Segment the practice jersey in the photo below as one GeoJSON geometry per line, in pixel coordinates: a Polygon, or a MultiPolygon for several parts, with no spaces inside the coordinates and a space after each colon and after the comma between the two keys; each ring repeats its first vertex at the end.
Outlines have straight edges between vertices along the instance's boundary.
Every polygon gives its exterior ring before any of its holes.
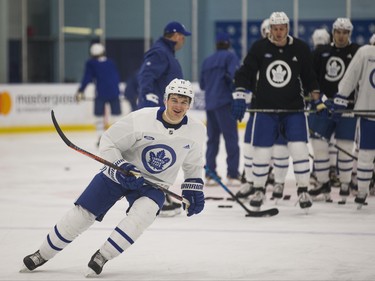
{"type": "Polygon", "coordinates": [[[145,54],[143,63],[138,74],[139,94],[139,99],[138,104],[142,104],[146,97],[146,95],[151,93],[157,95],[159,99],[159,106],[164,106],[163,98],[166,86],[174,79],[177,78],[182,79],[183,77],[182,69],[175,55],[174,47],[176,43],[161,36],[155,43],[145,54]]]}
{"type": "MultiPolygon", "coordinates": [[[[343,48],[337,48],[332,42],[331,44],[325,45],[318,48],[313,52],[313,63],[314,69],[316,73],[321,92],[323,93],[329,98],[333,99],[338,90],[338,84],[344,75],[346,71],[348,66],[355,54],[359,47],[359,45],[352,43],[347,46],[343,48]]],[[[354,91],[348,99],[354,100],[354,91]]]]}
{"type": "Polygon", "coordinates": [[[84,75],[82,79],[81,84],[78,91],[82,93],[90,82],[95,84],[96,97],[101,100],[107,101],[119,98],[120,91],[119,88],[120,80],[119,76],[118,71],[114,62],[106,57],[102,57],[89,59],[86,63],[85,68],[84,75]]]}
{"type": "Polygon", "coordinates": [[[232,103],[232,93],[234,89],[234,75],[240,64],[240,60],[235,53],[228,50],[217,50],[216,52],[205,59],[202,65],[199,83],[201,89],[205,91],[205,110],[213,110],[232,103]]]}
{"type": "Polygon", "coordinates": [[[286,46],[277,46],[271,42],[268,38],[259,40],[253,44],[242,65],[235,75],[235,86],[251,90],[256,94],[256,108],[267,109],[303,109],[305,105],[304,100],[304,88],[309,92],[319,89],[315,74],[312,68],[312,62],[310,50],[306,43],[298,39],[288,36],[286,46]]]}
{"type": "MultiPolygon", "coordinates": [[[[338,91],[341,96],[349,97],[353,90],[357,88],[357,94],[354,109],[359,110],[375,110],[375,46],[366,45],[360,48],[359,48],[348,67],[346,72],[343,78],[340,82],[338,86],[338,91]]],[[[375,113],[362,113],[367,116],[371,115],[375,117],[375,113]]]]}
{"type": "Polygon", "coordinates": [[[154,107],[145,108],[132,112],[114,124],[103,134],[100,145],[100,152],[102,157],[110,162],[114,162],[122,158],[134,165],[139,169],[145,179],[155,183],[168,187],[174,183],[181,167],[183,171],[185,179],[190,178],[202,178],[203,174],[203,145],[206,135],[206,128],[202,122],[186,115],[178,128],[167,128],[164,126],[161,118],[164,108],[154,107]]]}

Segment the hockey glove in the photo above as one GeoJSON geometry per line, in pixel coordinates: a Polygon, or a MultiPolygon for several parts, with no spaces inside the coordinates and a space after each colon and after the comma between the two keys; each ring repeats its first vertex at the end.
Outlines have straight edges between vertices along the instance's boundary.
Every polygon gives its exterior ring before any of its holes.
{"type": "Polygon", "coordinates": [[[347,98],[339,94],[336,94],[334,98],[333,108],[332,106],[331,111],[332,114],[331,119],[335,122],[339,122],[341,118],[342,114],[342,112],[336,112],[339,111],[346,109],[348,105],[348,102],[347,98]]]}
{"type": "Polygon", "coordinates": [[[246,92],[244,88],[236,88],[235,92],[232,93],[233,100],[232,104],[231,113],[234,119],[239,121],[243,121],[242,120],[246,111],[246,108],[251,108],[251,103],[252,93],[250,92],[246,92]]]}
{"type": "Polygon", "coordinates": [[[85,96],[84,98],[84,93],[79,91],[75,94],[75,99],[77,103],[83,100],[84,100],[85,96]]]}
{"type": "Polygon", "coordinates": [[[332,101],[328,100],[324,93],[321,93],[319,98],[315,100],[312,100],[311,105],[311,109],[316,110],[319,115],[328,117],[329,115],[329,113],[333,105],[332,106],[332,101]]]}
{"type": "Polygon", "coordinates": [[[130,190],[134,190],[139,188],[143,185],[144,181],[144,179],[140,173],[140,172],[135,166],[130,163],[126,162],[123,158],[118,160],[113,163],[129,173],[129,175],[126,175],[117,170],[110,167],[106,167],[108,168],[106,169],[102,172],[115,182],[118,183],[125,188],[130,190]]]}
{"type": "MultiPolygon", "coordinates": [[[[190,205],[187,210],[187,216],[192,216],[192,215],[200,213],[204,208],[205,200],[203,190],[203,180],[199,178],[189,178],[191,179],[186,179],[184,183],[181,184],[182,194],[183,198],[187,199],[190,203],[190,205]]],[[[183,202],[183,209],[185,210],[187,206],[183,202]]]]}

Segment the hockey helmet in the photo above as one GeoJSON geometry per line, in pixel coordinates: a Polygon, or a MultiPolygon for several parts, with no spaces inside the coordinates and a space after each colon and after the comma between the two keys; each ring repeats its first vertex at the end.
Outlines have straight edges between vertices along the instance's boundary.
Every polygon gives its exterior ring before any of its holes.
{"type": "Polygon", "coordinates": [[[94,43],[90,48],[90,55],[93,56],[98,56],[103,55],[105,50],[104,46],[100,43],[94,43]]]}
{"type": "Polygon", "coordinates": [[[270,20],[268,19],[264,19],[261,25],[261,31],[260,29],[262,37],[264,38],[268,37],[269,31],[270,33],[270,20]]]}
{"type": "Polygon", "coordinates": [[[169,84],[166,88],[165,91],[164,100],[167,100],[169,95],[172,94],[176,94],[186,96],[190,98],[190,105],[192,105],[194,98],[194,93],[193,91],[191,82],[187,80],[175,78],[169,84]]]}
{"type": "Polygon", "coordinates": [[[270,17],[269,20],[269,25],[273,25],[286,24],[288,25],[288,30],[289,28],[289,19],[285,12],[273,12],[270,17]]]}
{"type": "Polygon", "coordinates": [[[353,28],[353,26],[349,18],[337,18],[333,24],[332,28],[332,32],[339,29],[341,30],[345,30],[349,31],[350,35],[351,35],[353,28]]]}
{"type": "Polygon", "coordinates": [[[374,33],[370,39],[369,38],[369,42],[371,45],[375,45],[375,35],[374,33]]]}
{"type": "Polygon", "coordinates": [[[322,29],[318,29],[314,30],[313,34],[312,35],[312,39],[314,46],[321,45],[329,44],[330,40],[331,40],[330,35],[326,29],[324,28],[320,28],[322,29]]]}

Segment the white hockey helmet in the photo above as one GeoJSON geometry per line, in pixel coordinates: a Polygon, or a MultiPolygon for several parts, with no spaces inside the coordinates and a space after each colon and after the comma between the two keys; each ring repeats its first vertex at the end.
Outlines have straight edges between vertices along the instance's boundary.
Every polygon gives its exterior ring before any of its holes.
{"type": "Polygon", "coordinates": [[[369,42],[371,45],[375,45],[375,32],[369,40],[369,42]]]}
{"type": "Polygon", "coordinates": [[[167,100],[169,95],[172,94],[176,94],[186,96],[190,98],[190,105],[192,105],[194,98],[194,94],[191,82],[187,80],[175,78],[169,84],[165,89],[164,100],[167,100]]]}
{"type": "Polygon", "coordinates": [[[339,29],[341,30],[345,30],[349,31],[350,36],[351,35],[353,28],[353,26],[349,18],[337,18],[333,24],[332,28],[332,32],[339,29]]]}
{"type": "Polygon", "coordinates": [[[312,35],[312,40],[315,47],[318,45],[322,45],[329,44],[331,40],[330,35],[326,29],[325,28],[315,29],[312,35]]]}
{"type": "Polygon", "coordinates": [[[269,24],[270,26],[272,25],[287,24],[289,30],[289,19],[285,12],[273,12],[270,16],[269,20],[269,24]]]}
{"type": "Polygon", "coordinates": [[[264,38],[268,37],[268,35],[270,32],[270,21],[267,17],[267,19],[264,19],[261,25],[261,28],[260,29],[262,37],[264,38]]]}
{"type": "Polygon", "coordinates": [[[93,56],[99,56],[104,54],[105,50],[104,46],[100,43],[93,43],[95,44],[91,45],[90,50],[90,55],[93,56]]]}

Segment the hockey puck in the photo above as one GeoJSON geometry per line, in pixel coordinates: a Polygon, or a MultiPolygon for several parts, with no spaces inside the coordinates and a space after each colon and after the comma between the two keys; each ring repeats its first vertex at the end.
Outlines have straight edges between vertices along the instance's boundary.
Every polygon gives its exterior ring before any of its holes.
{"type": "Polygon", "coordinates": [[[218,205],[218,208],[231,208],[234,206],[230,205],[218,205]]]}

